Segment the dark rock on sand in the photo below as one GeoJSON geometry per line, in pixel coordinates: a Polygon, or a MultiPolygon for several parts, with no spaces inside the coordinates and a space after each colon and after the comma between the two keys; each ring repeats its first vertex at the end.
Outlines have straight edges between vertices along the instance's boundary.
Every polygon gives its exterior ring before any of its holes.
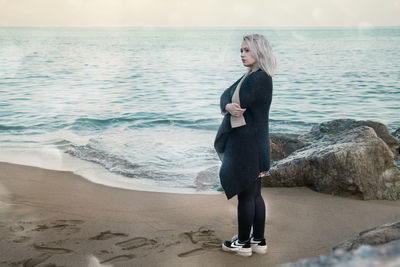
{"type": "Polygon", "coordinates": [[[276,162],[270,170],[271,176],[263,180],[263,185],[272,187],[279,186],[289,187],[298,186],[308,186],[320,192],[344,196],[351,196],[366,200],[371,199],[386,199],[395,200],[400,198],[400,173],[394,160],[394,155],[392,150],[398,148],[399,143],[396,138],[390,135],[387,129],[383,124],[367,121],[343,120],[336,120],[313,126],[310,132],[298,137],[299,141],[306,146],[292,152],[289,156],[276,162]]]}
{"type": "Polygon", "coordinates": [[[394,266],[400,266],[400,239],[389,243],[377,246],[363,245],[354,250],[349,252],[341,248],[334,251],[326,256],[322,255],[317,258],[307,259],[302,259],[296,262],[277,265],[277,267],[298,267],[305,266],[309,267],[318,266],[343,267],[366,266],[371,267],[394,266]]]}
{"type": "Polygon", "coordinates": [[[296,139],[287,136],[281,135],[271,135],[270,141],[271,151],[271,160],[275,161],[280,160],[287,157],[293,152],[305,146],[306,145],[302,142],[296,139]]]}
{"type": "Polygon", "coordinates": [[[214,166],[199,172],[195,178],[195,182],[196,190],[208,190],[220,186],[219,177],[218,179],[219,166],[214,166]]]}
{"type": "Polygon", "coordinates": [[[328,256],[322,255],[317,258],[302,259],[295,262],[278,265],[279,267],[322,266],[350,267],[351,266],[380,266],[400,266],[400,222],[397,222],[386,224],[362,231],[358,236],[348,240],[334,247],[332,252],[328,256]]]}
{"type": "Polygon", "coordinates": [[[400,221],[398,222],[386,224],[369,229],[363,231],[359,233],[359,235],[355,237],[345,241],[342,243],[334,247],[333,249],[343,249],[349,251],[356,249],[362,245],[379,245],[387,243],[396,240],[400,240],[400,221]]]}

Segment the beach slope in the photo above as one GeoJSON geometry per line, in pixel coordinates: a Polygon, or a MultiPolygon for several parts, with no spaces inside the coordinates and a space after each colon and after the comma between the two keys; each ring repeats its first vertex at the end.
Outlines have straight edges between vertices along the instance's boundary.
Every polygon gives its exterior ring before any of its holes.
{"type": "Polygon", "coordinates": [[[57,171],[0,162],[0,266],[99,266],[100,262],[104,266],[273,266],[277,264],[329,253],[335,245],[358,234],[362,230],[382,224],[400,220],[400,201],[373,200],[366,201],[322,194],[305,187],[285,188],[263,188],[262,192],[267,208],[266,236],[269,248],[266,255],[254,255],[249,258],[244,258],[221,251],[220,243],[236,233],[236,197],[228,202],[224,194],[215,195],[158,193],[127,190],[108,187],[90,182],[70,172],[57,171]]]}

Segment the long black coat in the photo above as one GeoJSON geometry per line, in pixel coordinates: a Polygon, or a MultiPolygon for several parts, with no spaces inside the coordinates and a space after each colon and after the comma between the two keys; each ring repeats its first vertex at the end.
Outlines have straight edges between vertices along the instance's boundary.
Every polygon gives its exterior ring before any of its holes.
{"type": "MultiPolygon", "coordinates": [[[[242,83],[239,95],[241,108],[247,108],[243,115],[247,124],[236,128],[232,128],[230,122],[230,112],[225,115],[219,128],[214,142],[214,146],[218,154],[223,154],[221,167],[219,173],[221,184],[228,199],[229,199],[248,187],[254,180],[258,178],[259,173],[270,169],[269,115],[270,103],[271,105],[273,87],[272,78],[265,72],[260,69],[249,74],[242,83]]],[[[242,77],[222,93],[220,101],[221,112],[225,112],[225,105],[232,102],[232,95],[242,77]]]]}

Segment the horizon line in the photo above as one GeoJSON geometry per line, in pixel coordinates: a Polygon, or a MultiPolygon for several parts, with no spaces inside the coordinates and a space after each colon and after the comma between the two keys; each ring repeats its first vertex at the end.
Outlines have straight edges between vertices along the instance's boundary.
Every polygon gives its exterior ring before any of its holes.
{"type": "Polygon", "coordinates": [[[295,26],[238,26],[195,26],[197,25],[187,26],[178,25],[172,26],[148,25],[140,25],[135,26],[125,25],[73,25],[66,26],[54,25],[51,26],[47,25],[18,25],[20,26],[12,25],[0,25],[0,28],[61,28],[265,28],[310,28],[389,28],[400,27],[400,25],[354,25],[348,26],[350,25],[342,26],[311,26],[307,25],[295,26]]]}

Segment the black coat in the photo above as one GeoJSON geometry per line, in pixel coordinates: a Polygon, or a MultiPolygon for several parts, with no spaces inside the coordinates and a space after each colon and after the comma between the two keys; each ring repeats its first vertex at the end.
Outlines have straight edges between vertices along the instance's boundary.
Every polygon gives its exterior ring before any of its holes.
{"type": "MultiPolygon", "coordinates": [[[[245,189],[258,178],[259,172],[270,170],[270,156],[269,125],[268,120],[273,88],[272,78],[265,72],[260,69],[257,71],[253,72],[246,77],[241,86],[239,95],[241,107],[246,109],[243,115],[247,124],[236,128],[232,128],[230,122],[230,113],[225,114],[218,131],[214,143],[214,147],[219,155],[223,153],[222,162],[219,173],[221,184],[228,199],[245,189]]],[[[225,105],[232,102],[232,96],[241,78],[221,94],[220,102],[221,112],[225,112],[225,105]]]]}

